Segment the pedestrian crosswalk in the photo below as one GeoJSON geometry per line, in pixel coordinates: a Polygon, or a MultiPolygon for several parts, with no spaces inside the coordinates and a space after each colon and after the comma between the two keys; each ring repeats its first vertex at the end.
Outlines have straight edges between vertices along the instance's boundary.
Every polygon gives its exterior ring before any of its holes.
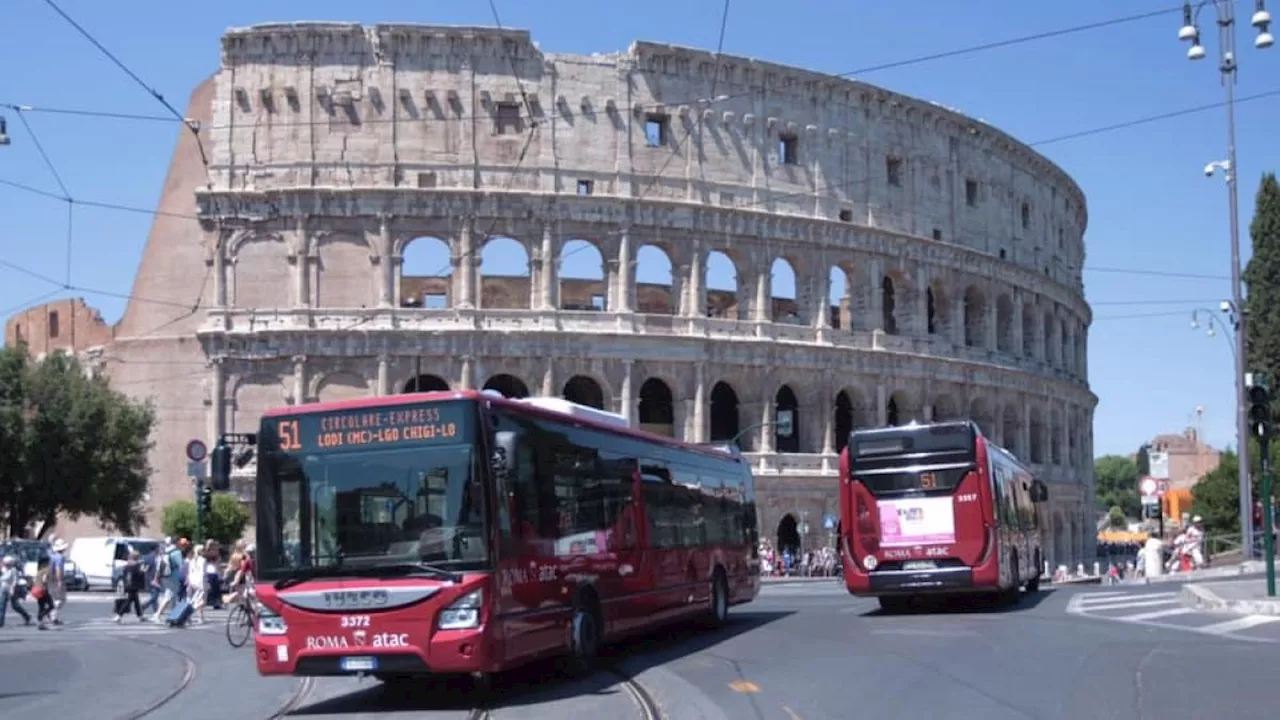
{"type": "Polygon", "coordinates": [[[760,597],[848,595],[848,591],[842,580],[834,579],[793,582],[779,582],[775,581],[762,583],[760,597]]]}
{"type": "Polygon", "coordinates": [[[225,626],[227,611],[223,610],[206,610],[204,623],[199,623],[194,620],[182,628],[171,627],[163,621],[157,622],[149,617],[144,621],[139,621],[135,615],[127,615],[117,624],[111,614],[89,619],[69,621],[58,629],[62,632],[72,632],[97,635],[126,636],[134,636],[196,631],[222,630],[225,626]]]}
{"type": "Polygon", "coordinates": [[[1183,604],[1177,591],[1150,592],[1099,591],[1078,593],[1072,597],[1067,606],[1067,613],[1108,621],[1127,623],[1250,641],[1280,643],[1280,615],[1235,615],[1196,610],[1183,604]]]}

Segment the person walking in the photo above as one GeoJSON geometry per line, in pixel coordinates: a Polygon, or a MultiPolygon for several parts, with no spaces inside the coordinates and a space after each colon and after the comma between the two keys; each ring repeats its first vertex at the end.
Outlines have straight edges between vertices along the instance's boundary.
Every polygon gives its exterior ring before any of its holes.
{"type": "Polygon", "coordinates": [[[187,563],[186,575],[188,584],[188,599],[197,616],[193,624],[205,624],[205,608],[207,600],[206,589],[206,573],[210,545],[206,543],[199,546],[191,553],[187,563]]]}
{"type": "Polygon", "coordinates": [[[131,606],[139,621],[144,622],[143,610],[139,594],[146,588],[147,580],[145,569],[139,554],[136,550],[131,550],[126,564],[123,569],[123,576],[121,586],[123,590],[123,597],[117,598],[116,603],[114,621],[118,624],[122,622],[123,616],[131,606]]]}
{"type": "Polygon", "coordinates": [[[49,588],[54,609],[51,616],[54,625],[62,625],[60,614],[61,608],[65,605],[67,597],[65,587],[65,555],[69,548],[68,544],[64,539],[56,538],[52,543],[50,555],[50,579],[49,588]]]}
{"type": "Polygon", "coordinates": [[[11,556],[5,556],[0,562],[0,627],[4,627],[7,610],[11,608],[24,619],[24,625],[30,625],[33,619],[23,606],[19,583],[20,573],[15,566],[15,559],[11,556]]]}
{"type": "Polygon", "coordinates": [[[48,620],[54,611],[54,601],[49,588],[52,575],[50,560],[46,557],[39,560],[34,586],[30,592],[37,602],[37,621],[39,630],[48,630],[48,620]]]}

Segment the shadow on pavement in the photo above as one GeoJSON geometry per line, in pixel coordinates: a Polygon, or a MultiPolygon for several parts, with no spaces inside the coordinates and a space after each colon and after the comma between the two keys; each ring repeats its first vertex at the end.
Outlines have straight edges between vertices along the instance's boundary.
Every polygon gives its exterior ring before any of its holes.
{"type": "Polygon", "coordinates": [[[968,595],[964,594],[949,596],[925,596],[914,598],[909,607],[900,611],[891,611],[880,609],[869,611],[861,616],[869,618],[919,614],[1004,614],[1025,611],[1035,608],[1052,595],[1055,590],[1049,589],[1042,589],[1035,592],[1023,592],[1018,602],[1011,604],[996,595],[991,596],[979,594],[968,595]]]}
{"type": "Polygon", "coordinates": [[[756,612],[740,611],[731,613],[725,625],[720,630],[709,630],[696,623],[683,623],[654,629],[652,633],[603,647],[600,654],[601,670],[584,677],[573,677],[563,670],[560,660],[541,661],[494,676],[490,688],[477,687],[468,677],[425,677],[408,684],[387,685],[371,679],[359,690],[298,707],[289,716],[299,716],[402,711],[407,710],[468,710],[482,705],[490,709],[529,706],[585,695],[611,695],[623,693],[618,675],[605,669],[614,669],[624,658],[633,674],[683,656],[703,650],[791,615],[791,612],[756,612]]]}

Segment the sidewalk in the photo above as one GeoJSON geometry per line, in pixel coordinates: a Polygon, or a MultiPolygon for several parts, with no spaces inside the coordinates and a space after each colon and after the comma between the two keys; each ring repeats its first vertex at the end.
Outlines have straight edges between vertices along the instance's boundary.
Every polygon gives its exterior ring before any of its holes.
{"type": "Polygon", "coordinates": [[[1242,563],[1223,566],[1217,566],[1189,572],[1182,572],[1170,573],[1158,576],[1124,580],[1119,584],[1126,585],[1157,584],[1169,582],[1181,582],[1222,578],[1261,572],[1265,570],[1265,562],[1258,560],[1252,560],[1242,563]]]}
{"type": "Polygon", "coordinates": [[[1247,580],[1227,581],[1215,583],[1211,585],[1187,584],[1182,588],[1179,598],[1183,604],[1194,609],[1245,615],[1280,615],[1280,595],[1271,598],[1266,595],[1266,578],[1252,578],[1247,580]]]}

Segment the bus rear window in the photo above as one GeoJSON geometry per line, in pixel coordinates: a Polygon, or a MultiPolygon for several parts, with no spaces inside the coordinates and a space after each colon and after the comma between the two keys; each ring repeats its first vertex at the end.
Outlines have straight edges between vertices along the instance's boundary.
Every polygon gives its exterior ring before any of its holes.
{"type": "Polygon", "coordinates": [[[854,479],[864,485],[874,495],[888,495],[911,491],[955,490],[971,468],[950,468],[950,469],[926,471],[885,471],[881,470],[860,474],[854,471],[854,479]]]}

